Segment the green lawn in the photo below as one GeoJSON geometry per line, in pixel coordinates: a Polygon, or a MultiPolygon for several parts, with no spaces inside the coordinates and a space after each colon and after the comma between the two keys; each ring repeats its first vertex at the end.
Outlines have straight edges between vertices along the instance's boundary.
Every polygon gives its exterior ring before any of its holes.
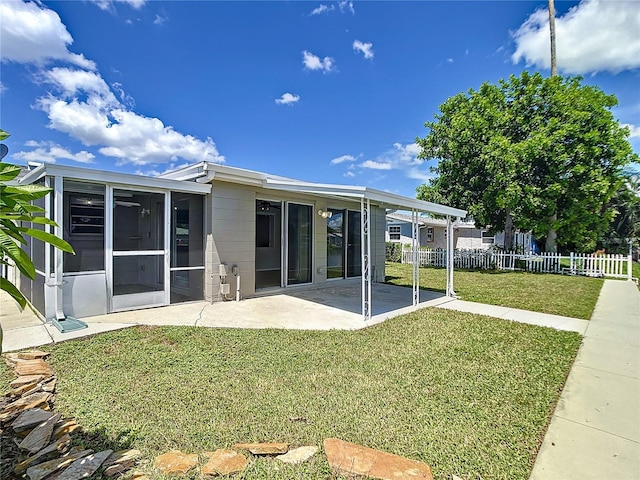
{"type": "MultiPolygon", "coordinates": [[[[449,479],[453,473],[464,479],[528,479],[539,444],[581,340],[580,335],[459,312],[425,309],[361,331],[309,331],[210,329],[191,327],[133,328],[54,345],[50,362],[59,378],[55,409],[67,416],[75,417],[87,432],[85,443],[95,449],[105,446],[140,448],[146,457],[142,468],[153,476],[152,459],[171,448],[200,453],[230,446],[237,442],[278,441],[293,445],[321,445],[326,437],[336,437],[429,463],[437,479],[449,479]]],[[[255,479],[323,479],[332,478],[324,455],[318,455],[302,466],[285,466],[270,458],[254,458],[245,474],[236,478],[255,479]]]]}
{"type": "MultiPolygon", "coordinates": [[[[454,270],[454,288],[460,299],[470,301],[516,308],[583,319],[590,319],[603,283],[602,279],[575,276],[521,272],[454,270]]],[[[420,286],[425,289],[445,292],[446,287],[446,270],[439,268],[420,268],[420,286]]],[[[386,282],[396,285],[411,286],[411,264],[386,263],[386,282]]]]}

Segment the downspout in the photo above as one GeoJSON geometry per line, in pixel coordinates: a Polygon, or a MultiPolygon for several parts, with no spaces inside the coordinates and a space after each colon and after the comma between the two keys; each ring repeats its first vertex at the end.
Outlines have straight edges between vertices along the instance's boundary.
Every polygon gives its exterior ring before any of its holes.
{"type": "Polygon", "coordinates": [[[209,183],[214,179],[215,175],[215,171],[213,170],[209,170],[208,165],[208,163],[205,163],[203,167],[203,172],[200,173],[200,176],[195,179],[196,182],[204,184],[209,183]]]}

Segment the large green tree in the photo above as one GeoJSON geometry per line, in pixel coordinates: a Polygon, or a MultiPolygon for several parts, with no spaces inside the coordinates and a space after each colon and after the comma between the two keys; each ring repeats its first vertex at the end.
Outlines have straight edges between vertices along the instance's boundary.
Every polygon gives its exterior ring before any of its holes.
{"type": "Polygon", "coordinates": [[[425,124],[429,131],[426,137],[416,139],[421,148],[420,159],[438,159],[431,182],[418,188],[418,199],[443,201],[457,207],[467,209],[479,226],[495,232],[504,230],[508,249],[513,229],[531,230],[537,238],[545,238],[551,229],[556,233],[559,245],[586,251],[594,247],[598,238],[608,227],[617,211],[609,203],[623,182],[621,172],[625,166],[638,159],[628,141],[629,131],[614,118],[610,109],[618,103],[615,96],[606,94],[597,87],[584,85],[581,77],[554,76],[547,78],[524,71],[519,77],[512,76],[495,84],[485,83],[478,89],[455,95],[442,104],[434,121],[425,124]]]}

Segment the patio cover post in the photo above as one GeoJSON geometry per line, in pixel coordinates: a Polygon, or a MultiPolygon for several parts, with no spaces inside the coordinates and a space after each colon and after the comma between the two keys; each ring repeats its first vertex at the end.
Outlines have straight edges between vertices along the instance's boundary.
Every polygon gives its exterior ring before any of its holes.
{"type": "MultiPolygon", "coordinates": [[[[55,313],[54,318],[57,320],[65,320],[66,317],[63,311],[63,252],[59,249],[53,249],[54,258],[53,260],[55,284],[54,307],[55,313]]],[[[54,234],[59,238],[63,238],[63,228],[65,228],[63,214],[63,188],[64,182],[62,176],[58,175],[54,177],[54,205],[53,220],[58,224],[54,229],[54,234]]],[[[45,272],[46,278],[50,277],[49,272],[45,272]]]]}
{"type": "Polygon", "coordinates": [[[413,306],[417,306],[419,303],[419,238],[418,212],[414,209],[412,209],[412,279],[413,301],[413,306]]]}
{"type": "Polygon", "coordinates": [[[361,198],[361,262],[362,284],[362,310],[363,320],[367,321],[371,319],[371,280],[370,257],[370,207],[370,200],[361,198]]]}
{"type": "Polygon", "coordinates": [[[447,262],[446,266],[447,270],[446,295],[450,297],[455,297],[456,295],[454,289],[453,279],[454,263],[454,255],[453,222],[451,216],[447,216],[447,262]]]}

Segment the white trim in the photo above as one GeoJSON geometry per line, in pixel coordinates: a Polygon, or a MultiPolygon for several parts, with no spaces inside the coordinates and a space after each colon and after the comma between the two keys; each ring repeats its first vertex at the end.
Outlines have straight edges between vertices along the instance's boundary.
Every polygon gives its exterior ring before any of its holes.
{"type": "Polygon", "coordinates": [[[212,188],[211,184],[206,184],[161,178],[121,173],[51,164],[44,164],[31,171],[19,180],[19,184],[29,184],[34,182],[44,176],[59,176],[70,179],[88,181],[109,184],[117,188],[123,188],[134,189],[138,188],[145,189],[153,188],[178,191],[188,193],[196,193],[205,194],[210,193],[212,188]]]}

